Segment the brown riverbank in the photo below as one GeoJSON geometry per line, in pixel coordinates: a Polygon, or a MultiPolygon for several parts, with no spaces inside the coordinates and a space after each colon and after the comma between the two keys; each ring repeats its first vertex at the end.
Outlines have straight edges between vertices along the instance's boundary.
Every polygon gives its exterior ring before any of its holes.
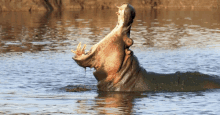
{"type": "Polygon", "coordinates": [[[208,8],[206,9],[218,8],[220,5],[220,0],[170,0],[4,0],[0,1],[0,11],[43,11],[62,10],[66,10],[87,9],[108,9],[117,8],[114,6],[124,3],[129,3],[133,5],[136,9],[139,8],[176,8],[180,9],[189,8],[193,9],[200,8],[208,8]]]}

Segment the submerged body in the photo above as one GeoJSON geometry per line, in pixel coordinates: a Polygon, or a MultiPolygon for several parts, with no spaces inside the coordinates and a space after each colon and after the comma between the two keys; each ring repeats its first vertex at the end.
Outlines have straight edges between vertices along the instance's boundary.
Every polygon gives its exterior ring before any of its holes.
{"type": "MultiPolygon", "coordinates": [[[[133,43],[133,40],[129,38],[130,34],[131,25],[135,16],[135,11],[131,5],[127,4],[123,4],[122,6],[118,7],[119,11],[117,12],[118,16],[118,23],[114,29],[104,38],[98,43],[94,45],[88,53],[85,53],[85,44],[82,50],[81,48],[81,44],[79,44],[76,51],[72,51],[76,54],[73,58],[77,63],[79,65],[83,67],[88,67],[95,68],[94,75],[98,81],[98,86],[99,90],[104,91],[145,91],[158,90],[161,86],[165,88],[166,81],[170,82],[170,79],[166,77],[162,77],[167,79],[163,80],[165,81],[158,80],[158,75],[163,76],[168,76],[164,75],[157,74],[147,73],[145,69],[141,67],[136,56],[134,54],[129,48],[133,43]]],[[[177,85],[180,85],[179,89],[183,89],[181,84],[179,83],[177,85]]],[[[205,83],[200,87],[206,87],[205,83]]],[[[214,85],[216,89],[220,86],[214,85]]],[[[172,74],[174,76],[178,74],[172,74]]],[[[176,86],[176,84],[172,85],[176,86]]],[[[167,90],[163,89],[161,90],[167,90]]],[[[172,78],[175,79],[177,78],[172,78]]]]}

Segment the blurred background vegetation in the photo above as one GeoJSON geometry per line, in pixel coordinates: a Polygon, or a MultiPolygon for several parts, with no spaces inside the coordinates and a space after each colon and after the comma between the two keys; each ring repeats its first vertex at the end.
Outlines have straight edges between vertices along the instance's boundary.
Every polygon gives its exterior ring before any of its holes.
{"type": "Polygon", "coordinates": [[[87,9],[106,9],[117,8],[114,6],[124,3],[129,3],[133,5],[136,9],[139,8],[174,8],[183,9],[188,8],[192,9],[197,8],[209,8],[207,9],[218,8],[220,5],[220,0],[1,0],[0,3],[0,11],[43,11],[62,10],[66,10],[87,9]]]}

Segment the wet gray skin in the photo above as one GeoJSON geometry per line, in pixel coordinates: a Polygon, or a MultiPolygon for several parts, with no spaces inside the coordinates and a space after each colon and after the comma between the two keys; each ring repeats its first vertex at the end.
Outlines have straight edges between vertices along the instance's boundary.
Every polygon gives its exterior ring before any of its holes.
{"type": "Polygon", "coordinates": [[[98,89],[102,91],[147,91],[158,90],[181,91],[191,91],[192,87],[195,87],[202,90],[206,89],[219,88],[220,81],[215,79],[211,76],[205,75],[198,73],[185,73],[180,75],[178,72],[173,74],[163,74],[149,73],[142,67],[140,65],[137,58],[134,54],[129,48],[133,43],[133,41],[130,37],[130,32],[131,26],[135,17],[135,11],[133,7],[129,4],[124,4],[117,8],[120,9],[116,13],[118,16],[118,22],[115,28],[106,36],[99,42],[93,46],[88,53],[85,53],[85,49],[86,45],[81,49],[81,44],[80,42],[76,50],[77,51],[72,51],[76,54],[73,58],[79,66],[86,67],[95,68],[95,72],[93,73],[95,77],[98,81],[98,89]],[[196,75],[197,77],[191,77],[196,75]],[[199,78],[198,76],[203,76],[199,78]],[[196,80],[196,84],[194,84],[196,80]]]}

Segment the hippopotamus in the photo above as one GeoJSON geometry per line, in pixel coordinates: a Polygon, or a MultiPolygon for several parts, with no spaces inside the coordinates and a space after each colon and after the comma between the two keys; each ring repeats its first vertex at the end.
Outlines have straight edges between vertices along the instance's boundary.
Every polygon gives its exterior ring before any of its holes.
{"type": "MultiPolygon", "coordinates": [[[[78,65],[85,68],[88,67],[96,69],[93,73],[98,82],[98,90],[103,91],[149,91],[158,89],[162,88],[163,89],[167,88],[174,89],[170,84],[177,87],[178,91],[179,90],[183,89],[183,84],[187,83],[180,81],[182,74],[177,73],[170,75],[166,75],[151,73],[147,72],[144,68],[140,66],[139,62],[133,51],[128,48],[133,45],[133,41],[130,37],[131,26],[135,17],[135,9],[129,4],[123,4],[120,6],[118,6],[118,12],[115,13],[118,15],[118,22],[114,29],[99,42],[93,46],[91,48],[86,54],[85,50],[86,46],[85,44],[81,50],[81,42],[77,47],[76,51],[71,51],[76,54],[73,58],[78,65]],[[164,81],[168,80],[173,82],[168,84],[164,81]],[[177,81],[172,81],[172,77],[177,81]],[[176,78],[172,76],[178,76],[176,78]]],[[[204,83],[202,87],[208,87],[204,83]]],[[[190,82],[191,85],[194,86],[193,82],[190,82]]],[[[206,83],[210,84],[210,82],[206,83]]]]}

